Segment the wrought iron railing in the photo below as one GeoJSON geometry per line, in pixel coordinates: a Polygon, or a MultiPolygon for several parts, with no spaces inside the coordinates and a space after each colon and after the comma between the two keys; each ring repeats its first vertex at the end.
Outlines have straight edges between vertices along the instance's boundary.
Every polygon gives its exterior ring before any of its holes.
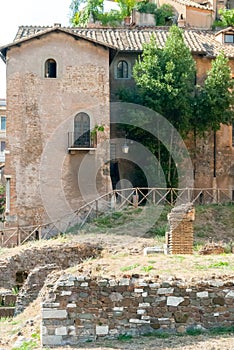
{"type": "Polygon", "coordinates": [[[72,132],[68,132],[68,149],[77,149],[92,148],[96,148],[97,146],[97,137],[96,133],[86,133],[82,135],[77,134],[79,133],[72,132]]]}

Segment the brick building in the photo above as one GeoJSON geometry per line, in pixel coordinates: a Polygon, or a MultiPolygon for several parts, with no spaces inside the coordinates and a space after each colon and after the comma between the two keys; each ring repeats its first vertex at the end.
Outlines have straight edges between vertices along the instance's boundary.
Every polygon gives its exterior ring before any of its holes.
{"type": "MultiPolygon", "coordinates": [[[[109,147],[103,147],[98,151],[99,144],[110,138],[110,102],[116,101],[119,87],[133,87],[132,68],[136,59],[141,53],[145,42],[154,34],[159,44],[164,45],[169,28],[118,28],[114,29],[94,28],[61,28],[58,24],[52,27],[20,27],[13,43],[5,46],[0,49],[2,59],[6,61],[7,73],[7,148],[5,173],[7,182],[7,224],[19,225],[43,223],[50,219],[55,219],[84,204],[82,192],[84,186],[91,200],[99,194],[107,192],[111,187],[110,177],[106,165],[109,159],[109,147]],[[78,182],[77,177],[84,160],[88,170],[82,173],[83,177],[78,182]],[[97,172],[92,166],[98,158],[101,164],[97,172]],[[103,127],[104,131],[93,132],[96,125],[103,127]],[[93,172],[97,175],[95,179],[91,176],[93,172]]],[[[216,32],[189,30],[184,31],[185,42],[190,48],[197,65],[197,80],[202,82],[214,58],[222,48],[229,59],[230,65],[234,76],[234,47],[229,42],[230,36],[234,35],[232,28],[227,31],[216,32]]],[[[234,162],[233,131],[231,126],[223,126],[217,134],[217,150],[215,186],[229,189],[230,199],[234,190],[234,162]]],[[[214,180],[212,136],[198,146],[198,160],[195,171],[195,187],[213,187],[214,180]]]]}

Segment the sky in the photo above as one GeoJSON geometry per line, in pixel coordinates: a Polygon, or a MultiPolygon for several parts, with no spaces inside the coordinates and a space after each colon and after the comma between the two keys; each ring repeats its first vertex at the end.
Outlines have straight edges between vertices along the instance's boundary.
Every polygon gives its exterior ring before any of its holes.
{"type": "MultiPolygon", "coordinates": [[[[71,0],[7,0],[2,4],[1,9],[0,32],[0,46],[8,44],[12,42],[17,32],[19,26],[23,25],[34,26],[40,25],[47,26],[53,26],[54,23],[61,23],[62,26],[69,26],[69,7],[71,3],[71,0]]],[[[6,82],[5,75],[5,64],[0,58],[0,98],[5,98],[5,86],[6,82]]]]}

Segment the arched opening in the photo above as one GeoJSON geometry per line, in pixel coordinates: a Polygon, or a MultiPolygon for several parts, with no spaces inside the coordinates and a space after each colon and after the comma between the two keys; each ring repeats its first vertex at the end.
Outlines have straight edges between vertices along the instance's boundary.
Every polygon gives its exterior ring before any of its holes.
{"type": "Polygon", "coordinates": [[[76,115],[74,119],[74,145],[77,147],[90,147],[90,119],[87,113],[81,112],[76,115]]]}
{"type": "Polygon", "coordinates": [[[57,76],[57,64],[55,60],[53,59],[48,59],[45,63],[45,77],[48,78],[56,78],[57,76]]]}
{"type": "Polygon", "coordinates": [[[126,61],[122,60],[118,62],[117,69],[117,78],[123,79],[124,78],[128,78],[128,63],[126,61]]]}

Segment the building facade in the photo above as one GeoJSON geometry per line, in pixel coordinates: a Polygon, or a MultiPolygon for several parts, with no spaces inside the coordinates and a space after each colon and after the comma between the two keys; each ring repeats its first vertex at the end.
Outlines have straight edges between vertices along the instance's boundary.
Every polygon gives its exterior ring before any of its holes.
{"type": "MultiPolygon", "coordinates": [[[[7,121],[6,164],[5,172],[7,184],[6,224],[14,226],[44,223],[49,220],[55,220],[66,213],[78,208],[86,202],[109,190],[111,186],[110,176],[107,164],[110,159],[110,102],[118,101],[118,93],[121,88],[133,89],[134,85],[132,69],[136,59],[141,55],[144,43],[149,41],[153,34],[160,46],[164,44],[168,33],[168,28],[118,28],[112,29],[96,28],[88,29],[55,27],[20,27],[14,42],[1,48],[1,55],[7,66],[7,121]],[[103,146],[107,140],[107,146],[103,146]],[[97,161],[99,165],[95,168],[97,161]]],[[[231,126],[222,126],[217,135],[215,162],[212,134],[198,144],[196,162],[194,162],[194,187],[210,188],[217,187],[227,189],[229,196],[233,199],[234,187],[234,163],[233,130],[231,126]]],[[[230,66],[234,76],[234,47],[226,39],[225,35],[234,35],[231,28],[228,33],[224,31],[217,33],[205,31],[184,30],[185,43],[190,47],[197,66],[197,80],[202,82],[214,58],[222,49],[229,58],[230,66]]]]}

